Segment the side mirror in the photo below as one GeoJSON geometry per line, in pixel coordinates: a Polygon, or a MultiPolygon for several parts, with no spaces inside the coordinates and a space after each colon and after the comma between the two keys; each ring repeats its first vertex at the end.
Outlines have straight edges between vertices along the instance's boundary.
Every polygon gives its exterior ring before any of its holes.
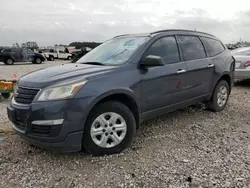
{"type": "Polygon", "coordinates": [[[164,66],[164,62],[163,59],[159,56],[150,55],[145,58],[141,60],[140,59],[139,65],[140,63],[140,67],[146,68],[148,67],[163,66],[164,66]]]}

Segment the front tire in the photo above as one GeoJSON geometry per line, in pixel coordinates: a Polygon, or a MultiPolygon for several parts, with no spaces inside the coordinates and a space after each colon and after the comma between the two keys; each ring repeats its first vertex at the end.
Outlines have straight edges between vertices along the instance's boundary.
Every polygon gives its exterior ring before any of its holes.
{"type": "Polygon", "coordinates": [[[118,153],[122,151],[128,147],[131,143],[136,131],[136,124],[134,116],[128,107],[122,103],[117,101],[110,101],[101,103],[94,107],[94,108],[90,113],[85,126],[83,138],[83,145],[86,150],[90,153],[94,155],[101,155],[118,153]]]}
{"type": "Polygon", "coordinates": [[[71,60],[73,58],[70,56],[68,56],[67,60],[71,60]]]}
{"type": "Polygon", "coordinates": [[[212,97],[208,103],[207,102],[207,106],[208,110],[215,112],[219,112],[223,110],[224,110],[227,104],[229,96],[229,87],[228,83],[224,80],[220,80],[222,81],[219,81],[214,90],[212,97]]]}

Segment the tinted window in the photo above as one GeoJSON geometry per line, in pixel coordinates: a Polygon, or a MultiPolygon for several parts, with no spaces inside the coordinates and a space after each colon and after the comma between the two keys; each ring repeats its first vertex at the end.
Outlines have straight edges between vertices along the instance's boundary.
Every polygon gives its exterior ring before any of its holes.
{"type": "Polygon", "coordinates": [[[175,38],[176,37],[165,37],[158,40],[151,45],[144,55],[144,57],[148,56],[149,55],[153,55],[162,57],[165,63],[172,63],[179,62],[180,60],[179,53],[177,45],[175,38]]]}
{"type": "Polygon", "coordinates": [[[182,47],[183,57],[184,55],[184,60],[188,61],[190,60],[201,59],[206,57],[206,54],[203,46],[202,43],[198,37],[194,36],[180,36],[180,42],[182,47]]]}
{"type": "Polygon", "coordinates": [[[11,52],[11,49],[5,49],[1,52],[11,52]]]}
{"type": "Polygon", "coordinates": [[[236,49],[231,51],[232,55],[244,55],[242,56],[246,55],[248,55],[246,56],[250,55],[250,48],[248,47],[246,48],[242,48],[236,49]]]}
{"type": "Polygon", "coordinates": [[[225,50],[224,46],[221,44],[222,43],[218,41],[213,39],[207,38],[203,38],[203,40],[211,56],[215,56],[219,54],[225,50]]]}

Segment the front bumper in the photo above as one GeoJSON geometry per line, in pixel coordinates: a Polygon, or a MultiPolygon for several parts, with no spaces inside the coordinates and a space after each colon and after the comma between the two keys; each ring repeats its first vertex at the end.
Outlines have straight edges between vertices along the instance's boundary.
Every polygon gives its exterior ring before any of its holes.
{"type": "Polygon", "coordinates": [[[83,99],[75,99],[55,101],[34,103],[30,105],[23,105],[15,103],[13,98],[11,104],[8,105],[7,109],[9,120],[13,123],[13,127],[14,131],[33,144],[38,146],[60,152],[69,152],[80,151],[82,148],[82,139],[84,126],[88,112],[87,108],[90,102],[90,98],[83,99]],[[44,125],[40,122],[49,122],[53,120],[58,123],[50,125],[48,123],[44,125]],[[64,121],[57,121],[62,119],[64,121]],[[38,124],[33,122],[39,122],[38,124]]]}

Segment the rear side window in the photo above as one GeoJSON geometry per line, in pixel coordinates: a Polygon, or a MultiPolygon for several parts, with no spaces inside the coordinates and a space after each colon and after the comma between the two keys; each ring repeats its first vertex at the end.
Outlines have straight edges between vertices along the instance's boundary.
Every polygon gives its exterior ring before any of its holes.
{"type": "Polygon", "coordinates": [[[203,40],[211,56],[215,56],[219,54],[225,50],[225,49],[221,42],[218,41],[210,38],[205,38],[201,39],[203,40]]]}
{"type": "Polygon", "coordinates": [[[194,60],[199,59],[206,58],[206,54],[202,43],[200,39],[198,37],[194,36],[180,36],[180,41],[184,58],[185,61],[194,60]]]}
{"type": "Polygon", "coordinates": [[[175,63],[180,61],[179,52],[175,37],[171,36],[169,37],[167,37],[161,38],[154,42],[147,50],[144,55],[144,57],[148,56],[149,55],[153,55],[162,57],[165,63],[166,64],[175,63]]]}

